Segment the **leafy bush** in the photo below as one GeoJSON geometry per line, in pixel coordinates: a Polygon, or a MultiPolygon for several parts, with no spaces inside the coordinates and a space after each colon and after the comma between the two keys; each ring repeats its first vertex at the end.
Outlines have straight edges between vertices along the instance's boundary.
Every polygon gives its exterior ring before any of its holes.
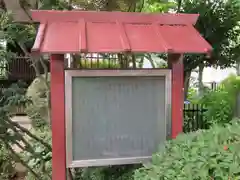
{"type": "Polygon", "coordinates": [[[196,88],[190,87],[188,90],[187,100],[194,104],[197,104],[199,100],[199,96],[198,96],[196,88]]]}
{"type": "Polygon", "coordinates": [[[222,123],[220,124],[227,123],[233,118],[233,109],[234,105],[231,99],[233,95],[231,94],[223,87],[224,88],[219,89],[215,91],[209,92],[206,94],[204,96],[200,102],[205,105],[205,106],[207,110],[204,115],[204,119],[206,120],[208,124],[217,124],[222,123]]]}
{"type": "Polygon", "coordinates": [[[10,177],[13,176],[15,171],[14,170],[14,166],[12,162],[13,162],[13,161],[10,155],[7,150],[6,150],[4,146],[0,146],[0,179],[3,180],[9,180],[10,177]]]}
{"type": "Polygon", "coordinates": [[[154,155],[153,154],[152,163],[144,165],[144,167],[137,170],[134,176],[135,180],[188,180],[203,180],[212,179],[217,180],[240,179],[240,121],[233,121],[231,125],[229,124],[224,127],[217,125],[208,130],[203,130],[188,134],[178,136],[175,140],[170,141],[165,144],[164,148],[161,148],[160,152],[154,155]]]}
{"type": "Polygon", "coordinates": [[[221,87],[214,91],[208,91],[203,97],[200,101],[201,104],[205,105],[205,106],[207,110],[204,116],[206,122],[207,121],[209,125],[210,124],[217,124],[221,123],[222,124],[227,123],[232,120],[232,119],[234,115],[234,110],[236,106],[236,100],[237,94],[240,90],[240,77],[233,75],[231,75],[223,81],[220,85],[220,86],[221,87]]]}
{"type": "Polygon", "coordinates": [[[138,167],[139,169],[139,165],[123,165],[121,166],[102,167],[92,168],[86,168],[78,169],[75,177],[74,180],[133,180],[133,176],[134,172],[138,167]]]}
{"type": "MultiPolygon", "coordinates": [[[[32,140],[29,142],[32,146],[33,151],[34,149],[34,153],[24,152],[21,154],[24,161],[28,162],[28,166],[35,172],[36,172],[39,177],[39,179],[43,180],[47,180],[51,179],[52,164],[51,163],[52,156],[52,152],[47,148],[41,144],[41,143],[35,140],[32,140]]],[[[51,144],[51,133],[50,129],[46,126],[45,128],[38,129],[36,130],[32,129],[31,132],[44,141],[50,144],[51,144]]],[[[28,172],[26,177],[25,180],[34,180],[36,179],[34,175],[30,172],[28,172]]]]}
{"type": "Polygon", "coordinates": [[[10,85],[8,88],[2,88],[0,91],[0,118],[1,116],[0,123],[0,179],[3,180],[9,180],[11,176],[14,176],[16,172],[15,169],[15,162],[16,158],[13,153],[14,152],[12,147],[21,141],[19,132],[16,133],[17,129],[13,122],[11,121],[11,117],[15,115],[14,111],[15,107],[16,107],[23,104],[27,101],[23,96],[25,92],[25,88],[26,84],[20,81],[18,83],[10,85]]]}
{"type": "Polygon", "coordinates": [[[102,69],[113,68],[120,68],[120,64],[118,62],[114,62],[111,60],[106,59],[100,60],[99,61],[95,60],[96,61],[87,59],[85,60],[81,60],[79,64],[79,67],[84,68],[94,69],[98,68],[102,69]]]}

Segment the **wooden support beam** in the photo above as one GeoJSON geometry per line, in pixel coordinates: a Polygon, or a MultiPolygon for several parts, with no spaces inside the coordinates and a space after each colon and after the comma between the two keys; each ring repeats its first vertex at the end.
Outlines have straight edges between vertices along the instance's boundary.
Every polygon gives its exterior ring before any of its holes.
{"type": "Polygon", "coordinates": [[[178,134],[182,132],[183,130],[183,116],[184,96],[184,72],[183,59],[183,55],[181,54],[169,54],[168,56],[168,60],[172,70],[172,138],[176,138],[178,134]]]}
{"type": "Polygon", "coordinates": [[[51,57],[50,68],[51,66],[51,110],[52,132],[52,180],[66,180],[67,175],[66,168],[66,158],[65,135],[65,101],[65,90],[64,85],[65,87],[64,65],[64,55],[53,54],[51,57]]]}

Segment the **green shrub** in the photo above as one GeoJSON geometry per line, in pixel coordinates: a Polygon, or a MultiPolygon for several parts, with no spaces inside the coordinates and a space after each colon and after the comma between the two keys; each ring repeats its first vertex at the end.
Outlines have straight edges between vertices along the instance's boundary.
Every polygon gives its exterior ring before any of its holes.
{"type": "Polygon", "coordinates": [[[15,144],[20,142],[20,136],[17,136],[14,130],[18,129],[11,123],[10,118],[15,115],[14,111],[11,111],[16,107],[20,105],[24,105],[27,101],[24,96],[25,92],[25,88],[26,84],[23,82],[19,81],[18,83],[11,84],[9,87],[3,88],[0,91],[0,125],[0,179],[3,180],[8,180],[17,173],[15,168],[16,162],[16,158],[11,151],[15,144]],[[10,147],[12,147],[12,149],[10,150],[9,146],[10,147]]]}
{"type": "Polygon", "coordinates": [[[163,149],[162,147],[159,153],[153,155],[152,162],[139,169],[135,172],[134,179],[138,180],[205,180],[210,179],[219,180],[240,179],[240,125],[239,121],[233,121],[231,125],[222,126],[215,126],[208,130],[204,130],[178,136],[175,140],[167,142],[163,149]]]}
{"type": "Polygon", "coordinates": [[[12,162],[13,162],[13,161],[10,155],[6,149],[2,146],[0,144],[0,179],[3,180],[9,180],[11,176],[13,176],[15,171],[14,170],[14,166],[12,162]]]}
{"type": "Polygon", "coordinates": [[[81,60],[81,64],[80,62],[79,67],[83,68],[92,69],[99,69],[97,68],[103,69],[114,68],[112,69],[120,68],[120,64],[118,62],[114,62],[111,60],[106,59],[97,61],[87,59],[84,61],[85,60],[81,60]]]}
{"type": "MultiPolygon", "coordinates": [[[[28,166],[35,172],[36,172],[41,180],[49,180],[51,176],[52,168],[51,160],[52,156],[52,152],[50,151],[44,146],[39,142],[35,140],[32,140],[28,142],[32,145],[32,149],[34,150],[35,154],[31,153],[25,151],[21,153],[22,159],[27,162],[28,162],[28,166]],[[40,154],[40,157],[36,156],[36,154],[40,154]]],[[[31,132],[35,135],[43,140],[48,143],[51,144],[51,133],[50,129],[46,126],[36,130],[32,129],[31,132]]],[[[36,179],[32,173],[30,172],[28,172],[26,176],[25,180],[34,180],[36,179]]]]}
{"type": "Polygon", "coordinates": [[[139,165],[123,165],[119,166],[103,167],[85,168],[78,169],[75,177],[74,180],[133,180],[133,176],[134,172],[138,167],[139,169],[139,165]]]}
{"type": "Polygon", "coordinates": [[[229,93],[224,87],[215,91],[211,91],[204,95],[200,102],[205,106],[207,111],[205,112],[204,117],[205,121],[209,124],[211,125],[214,124],[222,124],[227,123],[232,120],[233,116],[233,109],[234,105],[232,101],[232,97],[230,97],[234,95],[229,94],[229,93]]]}
{"type": "Polygon", "coordinates": [[[190,87],[189,87],[187,96],[187,100],[194,104],[197,104],[200,98],[199,97],[197,93],[197,92],[196,88],[190,87]]]}
{"type": "Polygon", "coordinates": [[[213,124],[217,124],[221,123],[222,124],[230,122],[234,116],[234,112],[236,101],[237,94],[240,90],[240,77],[233,75],[231,75],[223,81],[220,85],[220,86],[221,87],[214,91],[207,91],[199,102],[205,106],[207,110],[204,116],[206,122],[211,125],[213,124]]]}

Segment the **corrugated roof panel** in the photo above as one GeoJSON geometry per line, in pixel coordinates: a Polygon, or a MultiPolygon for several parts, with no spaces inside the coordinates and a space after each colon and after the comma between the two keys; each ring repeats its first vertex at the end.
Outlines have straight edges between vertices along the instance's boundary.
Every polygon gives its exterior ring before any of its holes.
{"type": "MultiPolygon", "coordinates": [[[[138,18],[139,14],[134,14],[132,18],[138,20],[135,22],[120,21],[126,16],[132,17],[128,14],[123,13],[123,17],[118,19],[116,18],[122,14],[119,12],[117,13],[113,13],[116,17],[115,21],[97,21],[90,21],[80,17],[77,21],[47,21],[41,24],[38,33],[33,50],[34,50],[44,53],[64,53],[93,52],[95,53],[100,52],[112,53],[125,52],[152,52],[161,53],[165,52],[178,53],[208,53],[211,49],[211,47],[207,41],[196,31],[192,25],[188,23],[184,24],[162,24],[158,21],[152,21],[157,16],[143,15],[140,16],[146,17],[142,23],[138,18]],[[148,23],[144,22],[148,19],[147,17],[151,18],[148,23]]],[[[95,12],[93,13],[89,12],[84,16],[93,18],[98,14],[95,12]]],[[[180,16],[168,15],[173,22],[175,16],[180,21],[180,16]]],[[[61,12],[59,17],[63,17],[65,12],[61,12]]],[[[106,13],[100,14],[104,20],[106,13]]],[[[69,15],[72,15],[76,18],[77,12],[69,15]]],[[[55,19],[59,13],[58,11],[54,16],[55,19]]],[[[111,14],[109,11],[107,14],[111,14]]],[[[182,16],[185,18],[188,16],[182,16]]]]}
{"type": "Polygon", "coordinates": [[[208,52],[211,48],[211,47],[207,41],[197,32],[193,26],[189,25],[172,25],[174,26],[166,25],[161,25],[160,27],[159,25],[159,30],[168,45],[172,47],[174,52],[181,53],[204,53],[208,52]]]}
{"type": "Polygon", "coordinates": [[[68,53],[74,52],[78,52],[79,50],[79,28],[78,23],[71,22],[67,22],[61,23],[62,22],[58,22],[56,23],[51,23],[47,24],[44,39],[41,46],[41,52],[50,53],[55,53],[70,52],[68,53]]]}
{"type": "Polygon", "coordinates": [[[89,22],[88,24],[87,22],[87,38],[86,36],[87,42],[87,48],[88,52],[118,52],[122,51],[122,46],[119,35],[119,30],[117,27],[115,23],[93,23],[89,22]]]}
{"type": "Polygon", "coordinates": [[[165,50],[163,45],[160,39],[157,38],[157,33],[154,29],[154,27],[150,24],[125,24],[125,29],[128,39],[130,43],[131,50],[137,52],[164,52],[165,50]]]}

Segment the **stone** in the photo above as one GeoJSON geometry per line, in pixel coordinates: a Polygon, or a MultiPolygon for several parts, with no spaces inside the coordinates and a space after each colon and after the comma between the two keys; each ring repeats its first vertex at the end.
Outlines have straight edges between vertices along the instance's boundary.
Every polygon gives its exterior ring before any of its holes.
{"type": "Polygon", "coordinates": [[[26,93],[27,99],[28,97],[31,101],[31,103],[27,104],[26,111],[26,112],[30,119],[38,117],[45,121],[45,122],[50,123],[50,118],[49,113],[50,109],[49,108],[49,104],[48,95],[50,91],[49,86],[50,88],[50,73],[48,73],[48,80],[47,80],[48,88],[47,86],[46,83],[45,78],[42,74],[41,77],[39,77],[35,78],[28,88],[26,93]]]}

